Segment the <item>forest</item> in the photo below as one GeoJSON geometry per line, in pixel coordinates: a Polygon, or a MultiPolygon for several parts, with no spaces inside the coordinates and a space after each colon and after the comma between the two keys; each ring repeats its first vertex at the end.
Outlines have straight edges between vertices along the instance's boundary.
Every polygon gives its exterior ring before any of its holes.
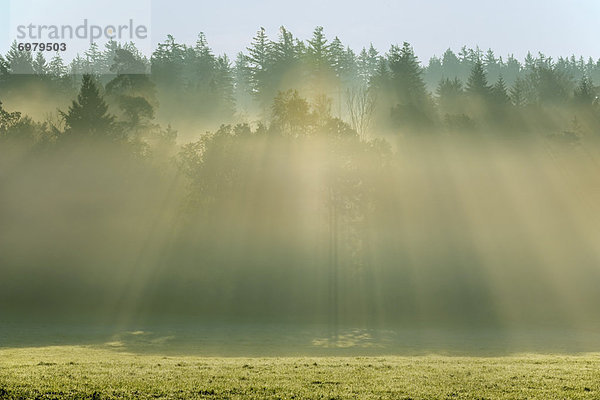
{"type": "Polygon", "coordinates": [[[194,44],[182,44],[169,35],[148,58],[131,43],[108,42],[103,49],[95,44],[72,60],[19,50],[16,42],[0,60],[0,309],[5,315],[123,320],[167,317],[314,322],[359,326],[509,326],[518,325],[597,326],[600,322],[595,306],[600,301],[598,260],[600,106],[596,82],[600,82],[600,60],[573,56],[556,58],[529,53],[524,60],[466,47],[421,62],[408,42],[385,49],[351,49],[318,26],[308,40],[301,40],[283,27],[271,38],[262,27],[235,58],[215,54],[202,32],[194,44]]]}

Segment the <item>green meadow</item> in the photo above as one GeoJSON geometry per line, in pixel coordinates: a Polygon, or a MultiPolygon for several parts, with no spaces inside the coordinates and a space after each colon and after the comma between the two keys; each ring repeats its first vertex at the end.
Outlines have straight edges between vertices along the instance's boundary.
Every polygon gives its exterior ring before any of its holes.
{"type": "Polygon", "coordinates": [[[564,355],[539,355],[523,354],[499,357],[458,357],[433,355],[412,357],[286,357],[256,358],[171,356],[135,354],[111,350],[100,346],[55,346],[32,348],[13,348],[0,350],[0,398],[7,399],[416,399],[598,399],[600,395],[600,354],[564,355]]]}

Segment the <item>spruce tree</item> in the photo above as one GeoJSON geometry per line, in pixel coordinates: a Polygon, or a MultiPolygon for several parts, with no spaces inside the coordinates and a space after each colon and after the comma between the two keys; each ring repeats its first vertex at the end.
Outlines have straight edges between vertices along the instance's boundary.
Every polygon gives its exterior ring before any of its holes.
{"type": "Polygon", "coordinates": [[[337,75],[339,79],[343,74],[345,59],[345,50],[343,45],[340,39],[336,36],[330,45],[328,49],[329,57],[333,69],[337,75]]]}
{"type": "Polygon", "coordinates": [[[425,70],[425,81],[429,87],[433,87],[436,83],[440,81],[444,75],[443,70],[441,59],[436,56],[431,57],[427,66],[425,70]]]}
{"type": "Polygon", "coordinates": [[[235,112],[234,80],[231,63],[226,54],[221,56],[217,57],[216,61],[214,82],[216,99],[216,112],[224,118],[231,117],[235,112]]]}
{"type": "Polygon", "coordinates": [[[65,131],[69,136],[86,137],[93,137],[100,138],[113,136],[114,121],[114,117],[108,113],[108,107],[100,93],[100,92],[91,75],[85,74],[82,79],[82,85],[76,101],[73,101],[67,112],[61,112],[65,122],[65,131]]]}
{"type": "Polygon", "coordinates": [[[461,74],[461,67],[460,62],[458,58],[454,52],[449,48],[444,52],[442,58],[442,62],[443,72],[446,77],[451,79],[454,78],[458,78],[461,74]]]}
{"type": "Polygon", "coordinates": [[[103,54],[99,49],[97,44],[93,41],[88,49],[84,52],[86,65],[87,66],[86,70],[91,73],[100,74],[108,73],[108,67],[109,67],[103,58],[103,54]]]}
{"type": "Polygon", "coordinates": [[[481,60],[477,60],[473,66],[471,72],[467,81],[466,90],[469,95],[474,98],[478,98],[480,100],[485,100],[489,99],[491,91],[484,69],[483,64],[481,60]]]}
{"type": "Polygon", "coordinates": [[[273,60],[278,66],[288,68],[295,64],[299,59],[299,49],[292,33],[282,26],[281,26],[277,43],[273,44],[273,60]]]}
{"type": "Polygon", "coordinates": [[[49,74],[56,78],[60,78],[67,74],[67,68],[58,52],[50,61],[47,68],[49,74]]]}
{"type": "Polygon", "coordinates": [[[46,60],[42,52],[38,52],[33,62],[33,69],[36,75],[44,75],[48,72],[48,68],[46,60]]]}
{"type": "Polygon", "coordinates": [[[499,76],[497,81],[491,89],[491,93],[493,101],[498,105],[503,105],[508,104],[510,100],[507,89],[506,84],[502,76],[499,76]]]}
{"type": "Polygon", "coordinates": [[[370,80],[375,74],[377,70],[379,61],[379,53],[371,43],[369,49],[363,48],[359,55],[357,59],[357,66],[358,74],[361,79],[363,84],[369,84],[370,80]]]}
{"type": "Polygon", "coordinates": [[[581,79],[578,85],[574,91],[574,99],[577,105],[591,105],[596,97],[593,84],[591,80],[588,76],[584,75],[581,79]]]}
{"type": "Polygon", "coordinates": [[[464,94],[462,82],[457,78],[451,79],[445,78],[440,81],[436,90],[436,94],[438,98],[438,105],[443,113],[458,114],[462,109],[463,94],[464,94]]]}
{"type": "Polygon", "coordinates": [[[250,82],[253,94],[264,107],[268,101],[268,96],[269,92],[268,88],[270,79],[269,77],[271,60],[273,45],[266,35],[265,29],[261,27],[252,41],[251,45],[248,49],[248,53],[247,57],[250,74],[250,82]]]}
{"type": "Polygon", "coordinates": [[[378,93],[386,91],[389,87],[391,79],[389,70],[388,61],[385,57],[380,56],[378,59],[377,66],[374,72],[369,81],[369,86],[374,92],[378,93]]]}
{"type": "Polygon", "coordinates": [[[405,41],[402,47],[392,46],[388,57],[391,75],[391,83],[396,92],[397,97],[400,104],[423,104],[427,98],[427,94],[422,76],[422,70],[411,46],[405,41]]]}
{"type": "Polygon", "coordinates": [[[527,101],[527,82],[518,76],[515,82],[510,90],[510,99],[512,104],[516,107],[522,107],[526,105],[527,101]]]}
{"type": "Polygon", "coordinates": [[[6,60],[11,74],[22,74],[31,75],[35,73],[33,65],[34,64],[32,52],[30,51],[23,51],[19,50],[16,41],[11,44],[11,46],[6,56],[6,60]]]}
{"type": "Polygon", "coordinates": [[[235,60],[232,72],[233,76],[234,94],[236,103],[238,107],[238,111],[243,110],[248,111],[252,105],[251,99],[252,101],[251,77],[248,62],[248,58],[241,52],[239,52],[235,60]]]}
{"type": "Polygon", "coordinates": [[[293,36],[283,25],[280,29],[277,42],[273,43],[272,53],[270,62],[268,78],[271,84],[269,90],[269,98],[274,97],[276,92],[280,90],[286,90],[300,83],[298,73],[301,60],[302,49],[297,40],[293,36]]]}
{"type": "Polygon", "coordinates": [[[308,40],[307,55],[311,66],[317,74],[325,72],[331,67],[331,63],[329,51],[330,45],[327,44],[327,40],[323,32],[323,27],[317,26],[313,32],[312,39],[308,40]]]}
{"type": "Polygon", "coordinates": [[[484,63],[485,69],[487,76],[490,81],[496,81],[500,76],[500,70],[501,66],[500,62],[501,60],[495,57],[494,50],[488,49],[485,55],[483,63],[484,63]]]}

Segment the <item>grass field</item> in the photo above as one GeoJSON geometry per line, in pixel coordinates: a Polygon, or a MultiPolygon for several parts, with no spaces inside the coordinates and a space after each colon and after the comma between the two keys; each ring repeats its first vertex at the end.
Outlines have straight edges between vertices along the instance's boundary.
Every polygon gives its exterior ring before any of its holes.
{"type": "Polygon", "coordinates": [[[600,399],[600,354],[570,356],[556,355],[522,355],[506,357],[460,357],[432,356],[408,357],[246,358],[219,358],[145,355],[126,353],[96,347],[76,346],[57,346],[53,347],[0,349],[0,398],[5,399],[192,399],[196,398],[219,399],[577,399],[600,399]]]}

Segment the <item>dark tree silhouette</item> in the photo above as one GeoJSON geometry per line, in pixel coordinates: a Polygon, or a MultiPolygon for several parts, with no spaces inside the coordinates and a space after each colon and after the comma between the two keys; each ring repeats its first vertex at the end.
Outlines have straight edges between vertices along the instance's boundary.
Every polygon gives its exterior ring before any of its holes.
{"type": "Polygon", "coordinates": [[[99,89],[91,75],[85,74],[82,79],[82,85],[76,101],[73,101],[67,112],[61,112],[65,122],[66,128],[66,133],[71,136],[104,138],[109,137],[114,137],[115,133],[113,129],[114,117],[108,113],[108,107],[100,93],[99,89]]]}
{"type": "Polygon", "coordinates": [[[471,96],[484,101],[488,100],[491,93],[491,89],[488,83],[487,77],[481,60],[477,60],[473,66],[467,82],[466,88],[466,92],[471,96]]]}
{"type": "Polygon", "coordinates": [[[510,99],[506,85],[506,84],[502,76],[500,76],[497,81],[491,89],[491,94],[494,104],[499,105],[505,105],[509,103],[510,99]]]}

